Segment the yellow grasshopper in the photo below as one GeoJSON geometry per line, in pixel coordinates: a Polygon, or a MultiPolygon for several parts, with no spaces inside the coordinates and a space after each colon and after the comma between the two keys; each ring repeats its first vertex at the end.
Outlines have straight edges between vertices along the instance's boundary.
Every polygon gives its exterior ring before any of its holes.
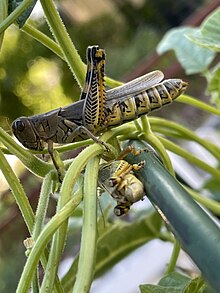
{"type": "Polygon", "coordinates": [[[146,162],[142,161],[136,164],[130,164],[126,161],[122,159],[130,152],[134,154],[134,155],[138,155],[141,151],[136,151],[134,147],[130,146],[121,153],[119,157],[115,160],[110,162],[101,164],[99,169],[98,180],[99,185],[102,189],[106,191],[117,201],[117,205],[115,206],[114,211],[115,215],[120,216],[126,214],[129,210],[131,205],[136,202],[143,199],[145,195],[143,183],[137,178],[134,172],[140,170],[146,162]]]}
{"type": "Polygon", "coordinates": [[[48,145],[48,151],[53,156],[53,143],[64,144],[91,138],[96,142],[100,142],[96,137],[111,128],[135,119],[140,116],[148,113],[170,103],[184,92],[188,84],[180,79],[170,79],[162,81],[164,74],[160,71],[154,71],[131,81],[121,86],[105,91],[104,75],[105,63],[105,52],[97,46],[89,46],[87,49],[87,70],[85,82],[79,101],[64,107],[53,110],[49,112],[28,117],[21,117],[16,119],[12,124],[12,130],[17,139],[27,148],[40,151],[44,149],[46,142],[48,145]]]}

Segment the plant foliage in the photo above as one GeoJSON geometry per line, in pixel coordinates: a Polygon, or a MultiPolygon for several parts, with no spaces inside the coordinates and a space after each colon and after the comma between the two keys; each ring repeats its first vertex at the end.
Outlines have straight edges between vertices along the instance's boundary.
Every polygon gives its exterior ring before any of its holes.
{"type": "MultiPolygon", "coordinates": [[[[192,199],[193,198],[215,216],[220,216],[220,203],[214,198],[203,197],[203,189],[198,191],[183,187],[175,178],[175,172],[167,150],[175,153],[210,175],[215,184],[215,191],[220,189],[220,170],[206,163],[204,159],[196,156],[179,145],[178,139],[195,142],[207,150],[219,164],[220,158],[220,147],[200,137],[193,131],[175,122],[153,116],[145,117],[105,132],[99,139],[110,144],[114,159],[124,141],[130,139],[140,139],[153,147],[161,159],[163,166],[156,158],[152,159],[150,151],[145,157],[146,167],[141,175],[150,200],[159,213],[146,206],[140,214],[136,211],[133,217],[131,211],[128,223],[121,219],[116,220],[112,212],[112,201],[100,199],[106,207],[104,211],[104,220],[97,212],[97,186],[100,156],[105,156],[103,147],[88,140],[56,148],[56,155],[63,172],[63,179],[61,184],[52,163],[43,161],[32,152],[23,148],[8,134],[1,127],[0,132],[0,168],[17,204],[30,236],[25,241],[27,259],[17,287],[17,292],[28,292],[31,285],[34,292],[89,292],[93,279],[101,275],[138,247],[155,239],[174,243],[174,249],[166,273],[157,285],[140,285],[140,292],[213,292],[218,289],[219,281],[217,277],[219,270],[220,257],[217,250],[220,234],[217,226],[192,199]],[[35,179],[40,177],[42,182],[36,212],[32,207],[27,193],[6,158],[6,154],[15,155],[33,175],[35,179]],[[82,230],[80,248],[68,271],[62,279],[57,276],[58,268],[66,248],[66,244],[71,236],[71,227],[75,224],[75,231],[82,230]],[[195,278],[174,272],[180,249],[178,241],[196,263],[203,273],[203,277],[199,276],[195,278]],[[69,160],[59,156],[85,146],[80,154],[69,160]],[[56,199],[55,212],[50,217],[49,210],[52,193],[56,199]],[[44,274],[42,282],[39,282],[39,263],[41,263],[44,274]],[[80,207],[83,203],[83,224],[79,223],[80,207]],[[175,192],[180,201],[170,201],[175,192]],[[202,226],[197,229],[197,220],[201,219],[202,226]],[[181,200],[188,206],[180,207],[181,200]],[[204,249],[210,253],[204,257],[204,249]],[[165,198],[162,194],[166,190],[165,198]],[[185,217],[191,213],[192,217],[185,217]],[[206,262],[210,256],[210,263],[206,262]]],[[[220,79],[219,63],[214,60],[219,50],[219,21],[220,10],[216,9],[198,28],[182,27],[170,30],[164,37],[158,46],[158,52],[161,54],[171,49],[175,51],[177,57],[187,74],[202,74],[206,77],[207,89],[216,105],[219,105],[220,79]]],[[[49,37],[29,23],[28,17],[37,1],[25,0],[21,1],[1,1],[3,12],[0,25],[1,43],[4,43],[4,32],[13,22],[42,45],[51,50],[61,62],[66,63],[81,89],[85,78],[85,65],[71,40],[52,0],[40,0],[46,19],[53,36],[49,37]]],[[[212,115],[220,116],[220,110],[193,97],[182,95],[177,101],[203,110],[212,115]]],[[[121,83],[106,77],[106,82],[109,87],[117,86],[121,83]]],[[[211,179],[205,186],[212,195],[211,179]]],[[[73,242],[78,245],[79,241],[76,236],[73,242]]],[[[27,98],[27,107],[31,98],[27,98]]],[[[22,92],[24,97],[28,90],[22,92]]],[[[28,82],[27,89],[31,88],[28,82]]],[[[48,151],[44,150],[41,155],[48,151]]]]}

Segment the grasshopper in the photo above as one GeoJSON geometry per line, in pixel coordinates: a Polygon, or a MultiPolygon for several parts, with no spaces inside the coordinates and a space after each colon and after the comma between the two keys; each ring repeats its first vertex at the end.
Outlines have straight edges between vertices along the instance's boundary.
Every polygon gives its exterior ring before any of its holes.
{"type": "Polygon", "coordinates": [[[130,164],[123,159],[130,151],[135,155],[139,154],[142,151],[137,151],[131,146],[123,152],[116,160],[106,163],[101,164],[99,171],[98,182],[101,189],[105,190],[117,201],[117,205],[115,206],[114,211],[115,215],[120,216],[126,214],[129,210],[131,205],[136,202],[143,199],[144,195],[145,195],[143,183],[135,176],[133,171],[138,171],[144,166],[145,162],[143,160],[137,164],[130,164]]]}
{"type": "Polygon", "coordinates": [[[41,114],[28,117],[21,117],[16,119],[12,124],[12,130],[17,139],[23,144],[23,146],[29,149],[40,151],[44,149],[46,142],[48,145],[48,151],[51,155],[53,160],[53,143],[64,144],[91,138],[96,142],[100,142],[97,137],[110,128],[135,119],[154,110],[161,108],[162,106],[170,103],[184,92],[188,84],[180,79],[170,79],[162,81],[164,74],[160,71],[154,71],[131,81],[121,86],[105,91],[104,75],[105,63],[105,52],[97,46],[89,46],[87,49],[87,70],[85,82],[79,101],[64,107],[60,108],[41,114]]]}

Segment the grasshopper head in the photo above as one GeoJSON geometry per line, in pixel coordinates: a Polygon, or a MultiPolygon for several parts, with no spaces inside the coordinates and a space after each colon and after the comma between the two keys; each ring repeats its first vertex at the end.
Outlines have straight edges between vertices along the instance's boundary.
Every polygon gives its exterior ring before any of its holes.
{"type": "Polygon", "coordinates": [[[43,146],[42,142],[39,137],[34,130],[34,128],[30,121],[27,117],[20,117],[13,121],[12,126],[11,125],[13,133],[19,141],[20,142],[21,142],[23,146],[29,149],[36,150],[43,150],[43,146]]]}

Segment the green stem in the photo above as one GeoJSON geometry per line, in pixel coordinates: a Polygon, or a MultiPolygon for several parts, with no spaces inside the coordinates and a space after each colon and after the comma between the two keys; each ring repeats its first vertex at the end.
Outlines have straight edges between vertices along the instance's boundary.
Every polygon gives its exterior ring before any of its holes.
{"type": "Polygon", "coordinates": [[[170,131],[171,129],[170,135],[172,135],[173,130],[175,134],[175,131],[179,134],[180,138],[193,140],[194,141],[201,145],[205,148],[214,156],[220,161],[220,148],[211,142],[201,138],[198,136],[192,131],[176,123],[165,119],[153,117],[149,117],[149,121],[153,129],[155,125],[158,132],[160,129],[163,134],[163,129],[165,129],[165,132],[167,127],[170,131]]]}
{"type": "Polygon", "coordinates": [[[16,293],[24,293],[28,292],[33,275],[39,261],[39,259],[47,244],[55,232],[66,220],[73,212],[73,211],[80,203],[82,199],[82,195],[78,194],[77,196],[73,196],[73,198],[56,214],[44,228],[31,251],[26,263],[19,282],[16,293]]]}
{"type": "Polygon", "coordinates": [[[35,241],[38,237],[42,229],[44,223],[48,205],[49,201],[50,194],[52,189],[52,185],[53,181],[52,180],[53,176],[52,172],[49,172],[45,177],[43,181],[39,198],[38,205],[35,217],[35,223],[33,231],[33,236],[32,236],[35,241]]]}
{"type": "Polygon", "coordinates": [[[65,60],[63,53],[58,44],[46,35],[28,23],[26,23],[22,28],[21,30],[27,34],[32,37],[43,45],[49,49],[62,59],[65,60]]]}
{"type": "Polygon", "coordinates": [[[101,137],[102,141],[108,142],[110,140],[117,136],[122,135],[127,135],[136,131],[136,128],[133,123],[127,123],[105,132],[101,137]]]}
{"type": "Polygon", "coordinates": [[[217,216],[220,216],[220,203],[212,199],[201,196],[199,193],[185,186],[184,187],[194,199],[208,209],[212,212],[217,216]]]}
{"type": "Polygon", "coordinates": [[[139,122],[139,119],[137,119],[133,122],[136,127],[138,132],[142,132],[142,130],[143,124],[141,128],[141,126],[139,122]]]}
{"type": "Polygon", "coordinates": [[[220,179],[220,172],[219,170],[212,167],[203,161],[197,158],[193,155],[187,151],[182,148],[178,146],[172,142],[162,137],[158,136],[157,136],[158,138],[163,144],[167,149],[179,155],[187,160],[192,163],[196,165],[200,168],[211,174],[215,177],[219,179],[220,179]]]}
{"type": "Polygon", "coordinates": [[[32,284],[32,289],[33,293],[39,293],[39,283],[38,276],[37,272],[35,272],[34,277],[32,284]]]}
{"type": "Polygon", "coordinates": [[[30,171],[39,176],[44,177],[47,173],[53,169],[52,165],[45,162],[44,162],[33,155],[27,150],[26,150],[20,146],[1,128],[0,129],[0,141],[7,147],[9,151],[18,157],[21,161],[30,171]]]}
{"type": "Polygon", "coordinates": [[[32,4],[33,4],[33,0],[23,0],[20,5],[9,15],[8,16],[6,19],[1,22],[0,27],[0,34],[8,28],[11,24],[15,22],[18,17],[32,4]]]}
{"type": "MultiPolygon", "coordinates": [[[[8,0],[1,0],[0,3],[0,24],[7,18],[8,14],[8,0]]],[[[3,32],[1,33],[0,34],[0,50],[2,45],[4,34],[4,32],[3,32]]]]}
{"type": "MultiPolygon", "coordinates": [[[[7,161],[2,152],[0,150],[0,168],[11,189],[14,196],[16,202],[21,212],[27,226],[30,232],[33,230],[34,222],[34,215],[31,207],[29,203],[28,198],[25,193],[22,186],[7,161]]],[[[35,274],[35,281],[33,285],[34,291],[35,293],[38,287],[38,283],[37,274],[35,274]]]]}
{"type": "Polygon", "coordinates": [[[174,271],[178,257],[180,252],[180,248],[181,248],[178,241],[175,239],[172,253],[170,261],[166,271],[165,274],[168,274],[174,271]]]}
{"type": "Polygon", "coordinates": [[[0,169],[1,169],[4,176],[8,183],[16,202],[22,214],[24,220],[30,232],[30,234],[33,229],[34,223],[34,214],[27,197],[24,191],[22,186],[19,181],[19,180],[13,171],[6,159],[4,155],[0,149],[0,169]]]}
{"type": "Polygon", "coordinates": [[[175,242],[175,238],[170,232],[166,231],[167,232],[160,232],[158,236],[159,239],[165,242],[165,241],[169,241],[169,242],[173,243],[175,242]]]}
{"type": "Polygon", "coordinates": [[[143,134],[140,135],[141,139],[145,140],[148,143],[152,146],[161,158],[168,171],[174,176],[175,176],[175,173],[173,168],[172,163],[163,145],[159,140],[156,135],[152,132],[149,121],[146,115],[145,115],[141,117],[141,119],[143,127],[143,134]]]}
{"type": "MultiPolygon", "coordinates": [[[[33,211],[28,200],[28,198],[25,193],[22,186],[19,181],[17,177],[14,173],[4,156],[0,149],[0,170],[1,168],[3,174],[9,185],[16,202],[20,210],[27,227],[28,227],[29,232],[31,235],[34,227],[34,221],[35,219],[33,211]]],[[[60,288],[61,288],[60,282],[59,281],[57,277],[56,276],[55,284],[56,288],[56,292],[61,292],[60,288]]],[[[47,259],[45,252],[42,256],[42,257],[41,261],[44,267],[46,267],[47,259]]]]}
{"type": "Polygon", "coordinates": [[[173,137],[171,138],[182,139],[186,139],[187,141],[187,137],[183,137],[183,135],[182,135],[173,129],[164,128],[157,125],[152,124],[152,129],[154,133],[159,133],[164,135],[162,136],[173,137]]]}
{"type": "MultiPolygon", "coordinates": [[[[63,60],[66,61],[66,60],[62,51],[58,44],[46,35],[35,28],[28,23],[27,25],[27,23],[22,27],[22,31],[29,35],[46,47],[56,54],[59,57],[63,60]]],[[[122,85],[123,83],[114,79],[105,76],[105,81],[108,86],[112,88],[122,85]]],[[[86,66],[83,62],[83,65],[86,71],[86,66]]]]}
{"type": "MultiPolygon", "coordinates": [[[[95,144],[83,150],[74,160],[67,171],[61,186],[60,195],[57,207],[57,211],[58,213],[69,200],[70,200],[73,189],[77,179],[80,175],[81,172],[91,157],[99,155],[103,152],[103,148],[97,144],[95,144]]],[[[65,221],[63,224],[54,236],[52,241],[51,250],[46,271],[45,277],[48,276],[50,277],[44,279],[41,290],[44,288],[52,288],[54,283],[54,279],[57,272],[58,266],[65,242],[67,231],[68,221],[65,221]]]]}
{"type": "Polygon", "coordinates": [[[84,185],[84,212],[82,232],[81,245],[78,265],[78,269],[76,281],[73,291],[75,293],[80,292],[84,293],[89,292],[95,270],[96,244],[97,220],[97,184],[98,178],[99,158],[95,157],[90,160],[87,165],[85,174],[84,185]]]}
{"type": "Polygon", "coordinates": [[[200,109],[213,114],[220,116],[220,110],[213,107],[209,105],[208,104],[194,98],[184,94],[185,95],[181,95],[177,100],[179,102],[187,104],[200,109]]]}
{"type": "Polygon", "coordinates": [[[0,151],[1,150],[3,154],[12,155],[12,154],[8,149],[4,147],[0,147],[0,151]]]}
{"type": "Polygon", "coordinates": [[[65,27],[55,6],[53,1],[51,0],[42,0],[40,1],[46,17],[46,19],[53,34],[62,51],[66,61],[68,64],[78,83],[81,88],[82,88],[84,83],[86,71],[86,69],[79,55],[68,34],[65,27]]]}

